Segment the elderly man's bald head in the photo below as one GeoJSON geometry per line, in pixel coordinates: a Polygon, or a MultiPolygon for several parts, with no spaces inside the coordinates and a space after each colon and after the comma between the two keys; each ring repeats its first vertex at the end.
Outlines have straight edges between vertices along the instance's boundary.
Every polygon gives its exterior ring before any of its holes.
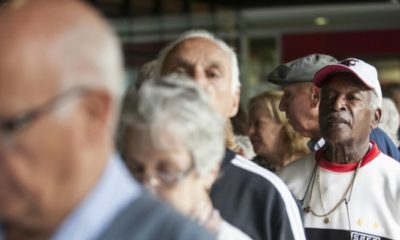
{"type": "Polygon", "coordinates": [[[22,62],[19,66],[34,66],[40,70],[43,62],[50,62],[57,72],[52,81],[59,79],[61,86],[60,91],[77,84],[86,84],[92,87],[104,87],[116,97],[121,93],[123,71],[119,44],[107,23],[100,18],[97,12],[79,1],[73,0],[64,1],[48,0],[22,0],[11,3],[0,11],[0,47],[2,54],[10,54],[9,60],[12,65],[15,61],[22,62]]]}
{"type": "Polygon", "coordinates": [[[62,221],[88,193],[95,186],[107,165],[114,148],[113,132],[115,128],[122,82],[122,72],[121,55],[118,42],[107,23],[90,7],[76,0],[30,0],[8,5],[0,10],[0,177],[0,223],[6,225],[10,239],[26,239],[28,236],[12,236],[13,232],[18,234],[31,233],[39,239],[48,239],[62,221]]]}

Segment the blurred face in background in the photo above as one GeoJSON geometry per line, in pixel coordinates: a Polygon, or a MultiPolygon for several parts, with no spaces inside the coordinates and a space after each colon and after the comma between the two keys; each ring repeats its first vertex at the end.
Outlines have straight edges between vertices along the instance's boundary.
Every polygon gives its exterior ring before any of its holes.
{"type": "Polygon", "coordinates": [[[313,83],[292,83],[294,84],[289,84],[283,87],[284,94],[280,102],[279,107],[280,111],[285,112],[287,118],[289,122],[293,127],[295,131],[299,132],[302,136],[313,138],[319,138],[318,112],[319,100],[319,95],[312,92],[313,87],[313,83]]]}
{"type": "Polygon", "coordinates": [[[251,140],[255,153],[258,155],[266,158],[272,154],[274,154],[283,146],[284,142],[284,138],[283,125],[279,123],[266,111],[260,108],[254,107],[250,109],[249,116],[249,136],[251,140]]]}
{"type": "Polygon", "coordinates": [[[195,80],[207,93],[211,98],[212,104],[216,110],[226,117],[231,117],[235,115],[238,109],[239,96],[240,92],[238,89],[236,92],[232,90],[232,84],[231,61],[228,54],[215,43],[208,39],[196,37],[197,38],[190,38],[181,42],[168,53],[162,67],[162,74],[179,73],[186,74],[195,80]]]}
{"type": "Polygon", "coordinates": [[[207,191],[210,186],[206,180],[205,176],[198,174],[191,155],[184,145],[178,141],[172,134],[165,131],[159,135],[156,141],[152,140],[148,133],[144,131],[137,131],[130,129],[126,135],[125,158],[131,171],[135,177],[153,192],[162,199],[168,202],[182,213],[190,216],[196,209],[201,202],[200,200],[207,191]]]}

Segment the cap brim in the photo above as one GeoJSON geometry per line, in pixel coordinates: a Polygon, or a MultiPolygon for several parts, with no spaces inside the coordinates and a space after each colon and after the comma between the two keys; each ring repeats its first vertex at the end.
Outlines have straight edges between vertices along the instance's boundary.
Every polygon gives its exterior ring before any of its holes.
{"type": "Polygon", "coordinates": [[[315,74],[313,81],[314,85],[321,87],[325,80],[331,75],[335,73],[340,73],[347,72],[352,74],[365,84],[368,88],[373,89],[373,87],[369,85],[366,81],[350,68],[344,65],[340,64],[336,64],[332,65],[329,65],[323,68],[315,74]]]}

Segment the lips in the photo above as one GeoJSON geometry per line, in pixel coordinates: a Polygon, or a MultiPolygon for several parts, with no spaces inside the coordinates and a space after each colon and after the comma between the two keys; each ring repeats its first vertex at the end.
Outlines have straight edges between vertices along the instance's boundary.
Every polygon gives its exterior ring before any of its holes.
{"type": "Polygon", "coordinates": [[[332,126],[344,124],[349,125],[349,121],[344,117],[340,115],[336,114],[329,114],[325,121],[325,125],[332,126]]]}

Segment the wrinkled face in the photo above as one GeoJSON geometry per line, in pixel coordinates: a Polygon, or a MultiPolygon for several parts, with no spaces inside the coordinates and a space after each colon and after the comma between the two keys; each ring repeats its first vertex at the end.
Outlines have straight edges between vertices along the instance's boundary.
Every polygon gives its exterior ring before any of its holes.
{"type": "Polygon", "coordinates": [[[203,181],[203,176],[198,174],[194,167],[194,163],[188,150],[169,133],[160,134],[157,143],[151,140],[148,134],[143,131],[135,131],[131,128],[127,133],[125,143],[125,150],[124,157],[130,169],[134,176],[154,193],[164,200],[168,202],[177,209],[184,214],[190,215],[199,203],[200,196],[205,193],[207,188],[203,181]],[[170,143],[169,146],[159,147],[159,142],[164,143],[170,143]]]}
{"type": "Polygon", "coordinates": [[[279,109],[285,113],[289,123],[293,126],[294,130],[307,137],[313,137],[312,132],[318,131],[318,109],[316,103],[312,103],[311,92],[311,85],[308,83],[293,83],[295,84],[290,84],[283,87],[284,94],[280,102],[279,109]]]}
{"type": "Polygon", "coordinates": [[[186,74],[198,82],[203,89],[209,94],[214,108],[224,116],[231,117],[235,115],[238,107],[237,103],[239,100],[239,91],[235,94],[232,89],[231,61],[227,53],[220,48],[212,41],[204,38],[190,38],[180,43],[169,52],[166,57],[162,67],[162,74],[165,75],[171,73],[181,73],[186,74]]]}
{"type": "Polygon", "coordinates": [[[249,134],[254,150],[256,154],[261,156],[266,157],[270,156],[274,154],[282,147],[284,138],[283,134],[283,126],[279,123],[274,120],[267,112],[259,108],[252,108],[249,114],[249,124],[250,122],[249,134]]]}
{"type": "Polygon", "coordinates": [[[369,141],[369,135],[372,128],[376,127],[377,121],[375,114],[377,113],[370,107],[371,94],[372,93],[363,83],[354,76],[349,74],[344,73],[342,74],[335,75],[322,84],[321,92],[320,115],[319,120],[321,128],[321,133],[327,142],[332,143],[340,143],[357,144],[369,141]]]}
{"type": "MultiPolygon", "coordinates": [[[[0,220],[31,224],[36,220],[41,221],[46,220],[40,218],[42,213],[62,213],[72,206],[63,203],[72,199],[76,200],[72,190],[78,175],[83,168],[81,164],[80,153],[85,147],[82,128],[83,124],[82,113],[76,101],[80,101],[82,96],[69,96],[52,109],[41,113],[38,117],[33,119],[20,128],[13,130],[9,127],[2,125],[0,135],[0,220]],[[60,108],[71,103],[70,101],[75,101],[76,105],[71,105],[68,114],[64,114],[60,108]]],[[[26,112],[46,106],[49,101],[59,96],[58,87],[47,78],[55,77],[48,71],[48,76],[38,74],[39,68],[33,68],[29,71],[19,66],[10,66],[1,62],[0,71],[0,113],[1,121],[7,121],[26,112]]]]}

